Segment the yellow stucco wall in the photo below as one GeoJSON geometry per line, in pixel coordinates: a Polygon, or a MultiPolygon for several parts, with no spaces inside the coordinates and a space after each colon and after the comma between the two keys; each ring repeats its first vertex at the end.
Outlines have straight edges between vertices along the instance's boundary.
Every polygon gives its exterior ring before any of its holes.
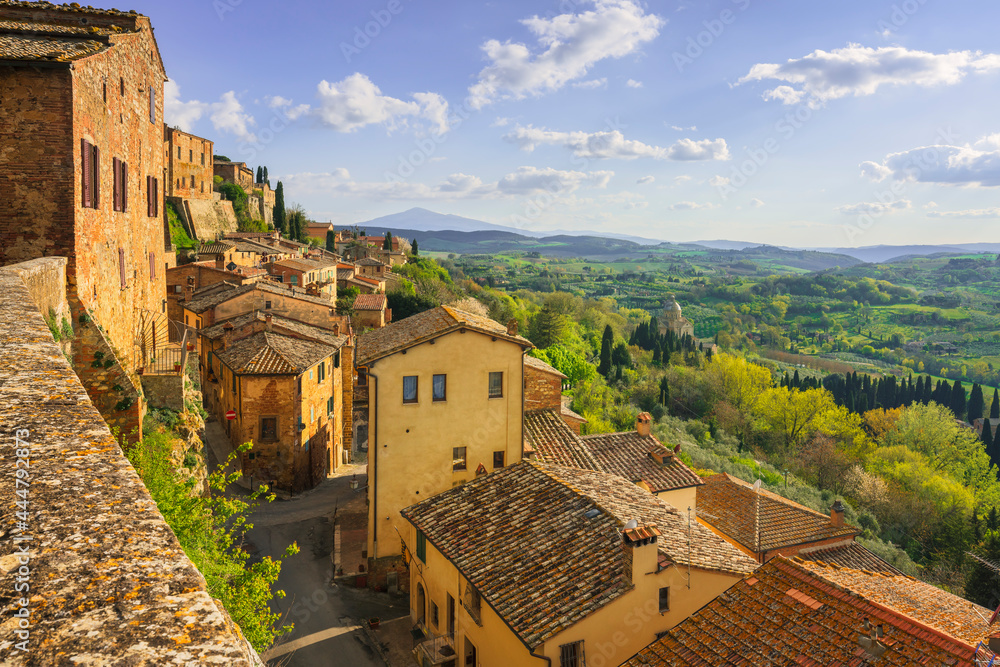
{"type": "Polygon", "coordinates": [[[518,344],[471,331],[455,332],[377,361],[371,368],[369,412],[369,521],[368,556],[378,558],[400,554],[400,536],[405,525],[399,510],[473,478],[480,462],[491,473],[494,451],[504,451],[505,466],[521,461],[522,439],[523,350],[518,344]],[[403,404],[403,376],[418,375],[418,404],[403,404]],[[432,402],[432,375],[447,374],[447,401],[432,402]],[[504,396],[492,399],[488,397],[489,372],[504,372],[504,396]],[[467,447],[466,470],[453,471],[453,447],[467,447]]]}
{"type": "MultiPolygon", "coordinates": [[[[451,595],[456,601],[455,648],[461,659],[455,663],[463,666],[467,641],[477,648],[476,665],[480,667],[540,667],[549,664],[539,656],[550,657],[552,665],[559,665],[561,646],[582,640],[587,667],[617,666],[653,641],[657,633],[671,629],[737,582],[741,576],[692,568],[688,587],[689,570],[673,566],[658,572],[656,550],[654,545],[639,547],[634,553],[634,589],[559,633],[537,648],[534,655],[484,600],[481,605],[480,626],[462,605],[466,582],[455,566],[427,542],[425,563],[413,555],[410,565],[410,594],[411,616],[415,623],[420,620],[418,584],[424,589],[424,625],[433,636],[448,634],[447,596],[451,595]],[[659,609],[659,591],[661,587],[670,587],[669,611],[661,613],[659,609]],[[435,625],[432,618],[432,601],[439,607],[439,623],[435,625]]],[[[408,550],[415,555],[416,531],[409,523],[405,533],[408,550]]]]}
{"type": "Polygon", "coordinates": [[[680,511],[685,517],[689,506],[692,511],[692,517],[694,517],[696,505],[697,487],[685,488],[661,492],[656,495],[663,500],[680,511]]]}

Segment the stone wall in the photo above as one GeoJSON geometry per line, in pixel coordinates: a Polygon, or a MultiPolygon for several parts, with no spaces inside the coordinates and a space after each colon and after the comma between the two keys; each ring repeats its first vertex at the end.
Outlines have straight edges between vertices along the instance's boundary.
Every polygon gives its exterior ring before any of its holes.
{"type": "Polygon", "coordinates": [[[204,578],[190,562],[51,335],[33,295],[43,307],[66,300],[63,284],[66,259],[44,258],[30,264],[0,268],[0,434],[0,506],[9,517],[6,529],[16,531],[13,516],[24,496],[15,494],[18,459],[26,460],[28,517],[20,535],[32,538],[26,557],[20,554],[16,537],[0,541],[0,614],[13,622],[20,598],[27,598],[28,621],[19,637],[16,622],[0,625],[0,644],[4,665],[117,664],[144,666],[171,664],[220,664],[244,667],[262,664],[218,602],[209,596],[204,578]],[[31,590],[15,592],[16,577],[27,578],[31,590]],[[26,641],[26,653],[14,646],[26,641]],[[30,289],[22,277],[30,276],[30,289]]]}
{"type": "Polygon", "coordinates": [[[164,130],[164,149],[166,157],[167,179],[166,187],[164,191],[168,196],[211,201],[214,193],[213,182],[214,175],[213,162],[213,142],[165,125],[164,130]]]}
{"type": "Polygon", "coordinates": [[[193,238],[203,242],[211,242],[223,235],[237,230],[237,218],[231,202],[227,200],[216,201],[212,200],[185,199],[172,197],[167,200],[172,202],[188,228],[189,233],[193,233],[193,238]]]}
{"type": "Polygon", "coordinates": [[[543,371],[526,363],[524,368],[525,388],[525,402],[524,411],[545,410],[552,410],[561,411],[562,401],[562,377],[543,371]]]}
{"type": "Polygon", "coordinates": [[[158,408],[167,408],[179,412],[184,410],[186,396],[184,378],[184,374],[145,375],[140,378],[145,398],[149,407],[158,408]]]}

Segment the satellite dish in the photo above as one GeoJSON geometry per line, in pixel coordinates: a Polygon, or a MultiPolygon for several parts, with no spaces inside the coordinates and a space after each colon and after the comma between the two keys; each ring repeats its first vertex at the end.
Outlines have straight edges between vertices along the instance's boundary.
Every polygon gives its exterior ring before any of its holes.
{"type": "Polygon", "coordinates": [[[625,526],[625,530],[634,529],[638,527],[638,521],[634,519],[628,522],[625,526]]]}
{"type": "Polygon", "coordinates": [[[754,492],[758,492],[760,488],[761,484],[761,480],[757,479],[753,485],[752,487],[754,492]]]}

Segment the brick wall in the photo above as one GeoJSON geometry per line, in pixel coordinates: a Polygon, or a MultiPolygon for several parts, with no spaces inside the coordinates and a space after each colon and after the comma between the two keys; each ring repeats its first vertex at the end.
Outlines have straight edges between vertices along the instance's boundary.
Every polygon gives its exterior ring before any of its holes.
{"type": "Polygon", "coordinates": [[[561,411],[562,378],[558,376],[541,370],[526,364],[524,369],[525,377],[525,411],[544,410],[552,410],[561,411]]]}
{"type": "Polygon", "coordinates": [[[174,197],[211,201],[213,197],[214,162],[213,157],[214,145],[212,141],[164,125],[164,151],[167,173],[165,194],[174,197]]]}

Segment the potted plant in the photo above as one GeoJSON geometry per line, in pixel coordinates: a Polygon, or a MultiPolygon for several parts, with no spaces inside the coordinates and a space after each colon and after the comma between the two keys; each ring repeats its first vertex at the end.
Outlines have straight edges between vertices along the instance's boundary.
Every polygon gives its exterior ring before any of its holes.
{"type": "Polygon", "coordinates": [[[179,373],[181,370],[181,364],[179,363],[175,363],[174,366],[174,372],[175,372],[179,373]]]}
{"type": "Polygon", "coordinates": [[[374,630],[378,629],[380,625],[380,617],[371,617],[368,622],[371,629],[374,630]]]}
{"type": "Polygon", "coordinates": [[[187,349],[189,352],[195,350],[195,344],[191,342],[188,342],[187,345],[187,349]]]}
{"type": "Polygon", "coordinates": [[[142,375],[144,374],[144,367],[138,367],[137,370],[137,374],[141,376],[142,375]]]}

